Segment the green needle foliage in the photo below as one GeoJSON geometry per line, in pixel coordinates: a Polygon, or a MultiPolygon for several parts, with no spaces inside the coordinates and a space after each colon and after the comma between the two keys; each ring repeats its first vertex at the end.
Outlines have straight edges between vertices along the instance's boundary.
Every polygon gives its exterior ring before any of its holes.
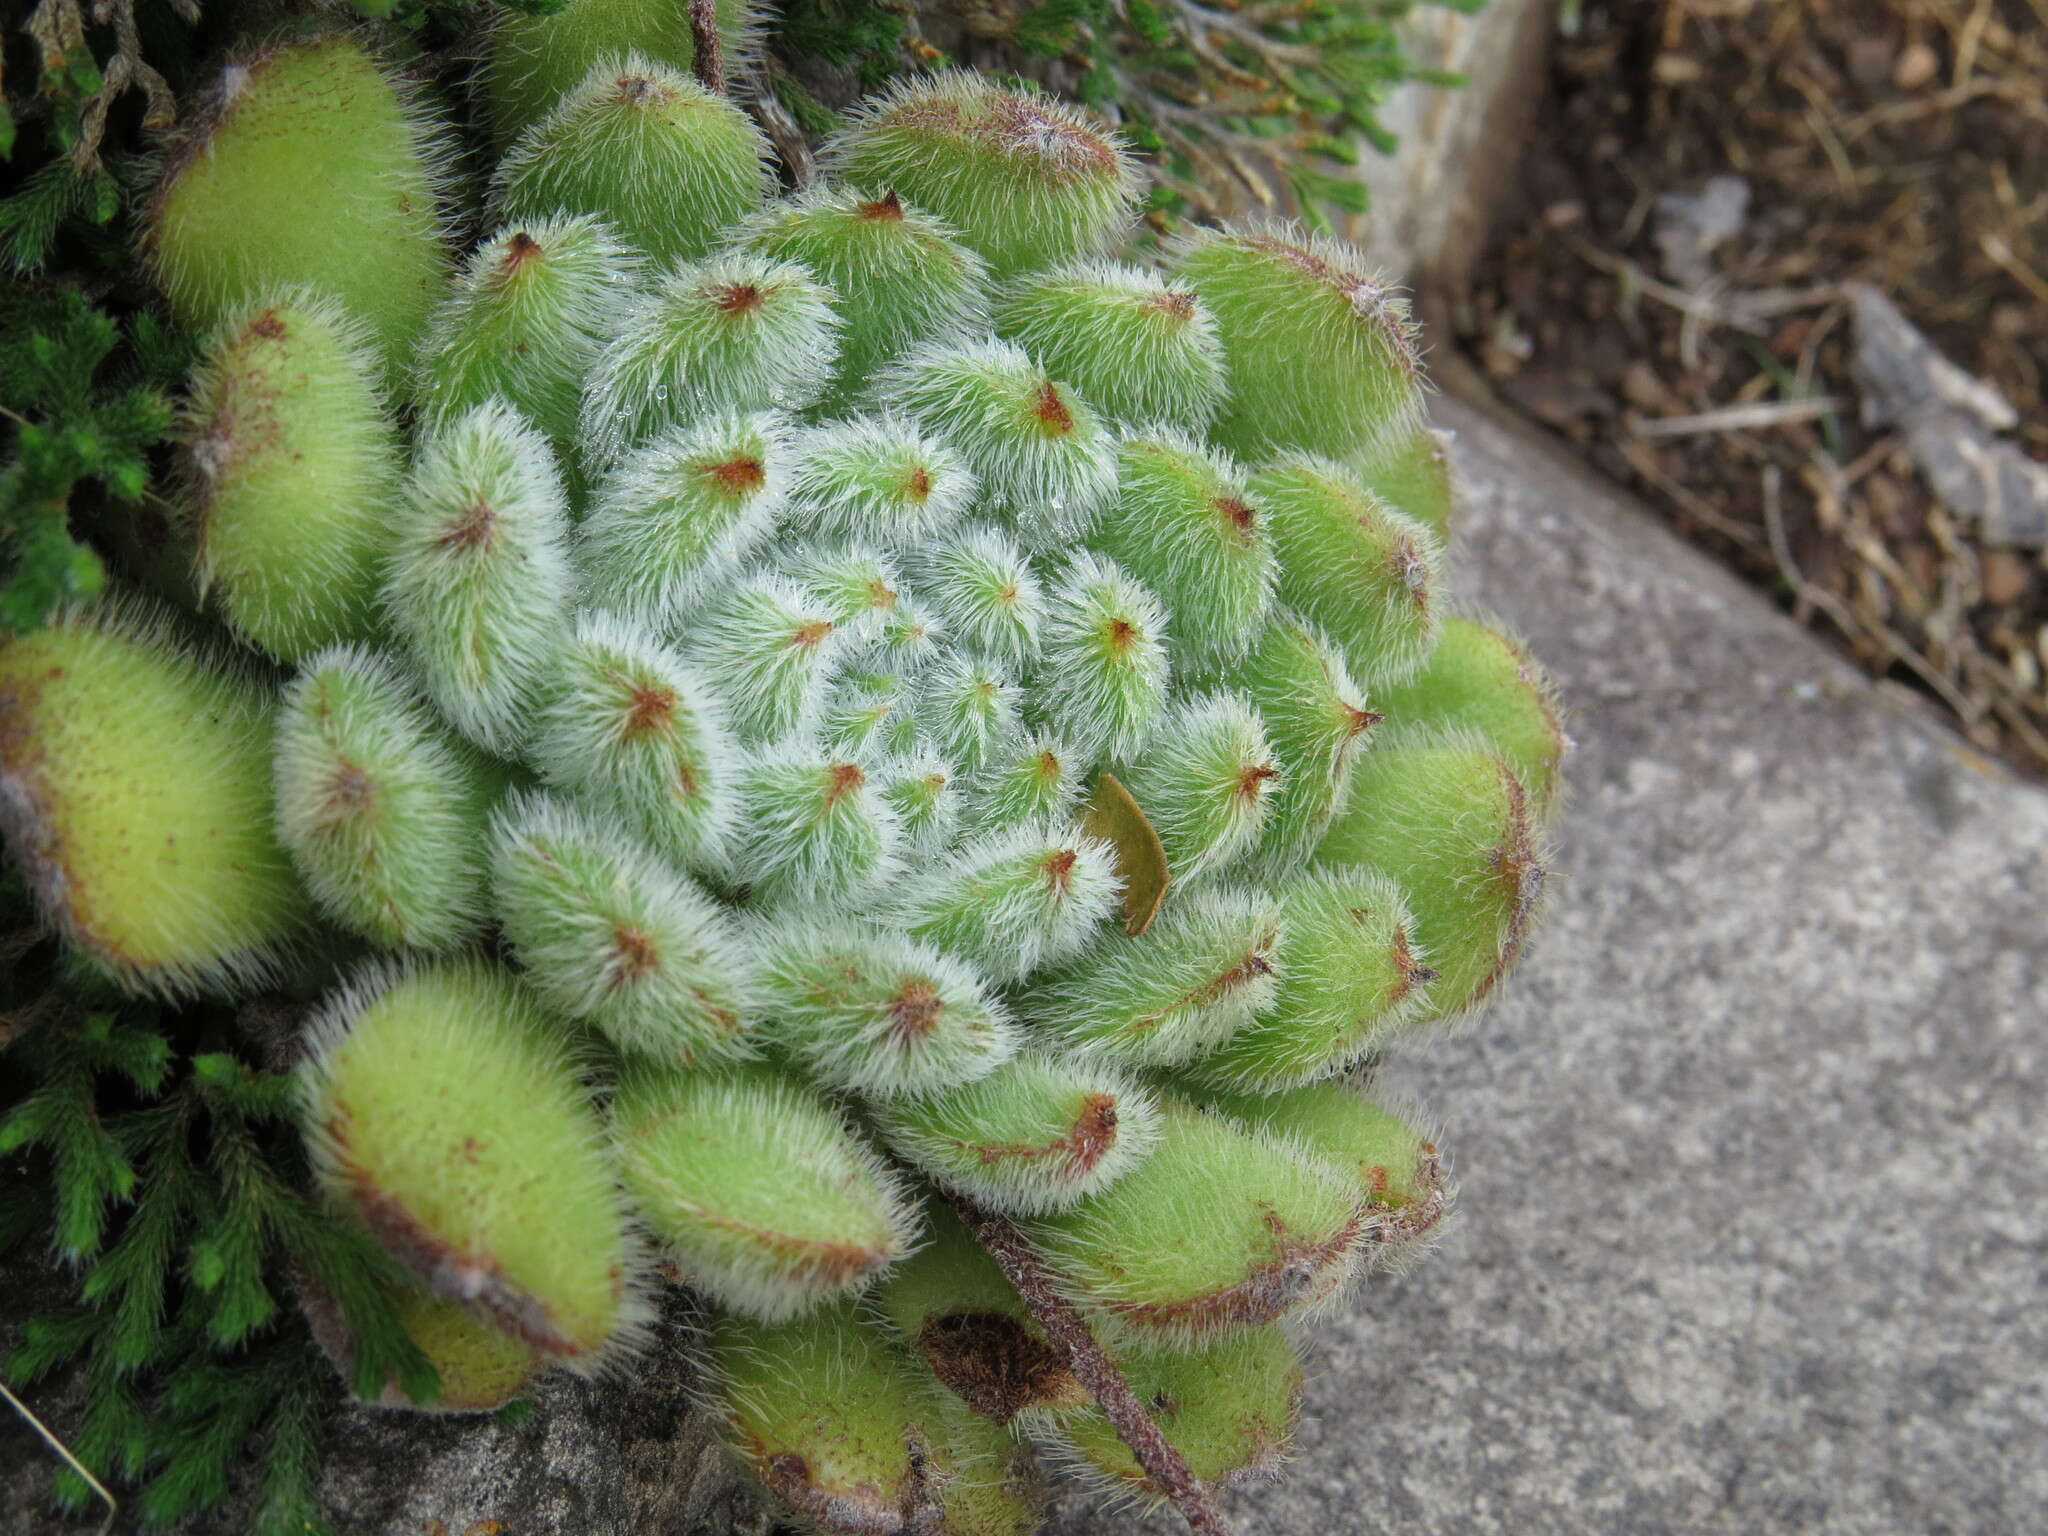
{"type": "MultiPolygon", "coordinates": [[[[439,1390],[434,1368],[407,1335],[393,1306],[396,1266],[362,1230],[339,1221],[306,1191],[290,1075],[252,1070],[228,1050],[185,1054],[178,1020],[137,1007],[82,1014],[44,994],[10,1016],[41,1015],[0,1062],[0,1152],[11,1172],[0,1249],[39,1240],[79,1271],[76,1305],[28,1320],[3,1370],[18,1391],[71,1375],[83,1380],[86,1405],[68,1446],[96,1474],[137,1487],[136,1506],[146,1524],[164,1525],[221,1501],[238,1466],[253,1462],[257,1488],[249,1529],[267,1536],[330,1530],[318,1508],[315,1430],[332,1405],[325,1364],[293,1302],[295,1285],[320,1286],[352,1336],[354,1388],[374,1398],[395,1382],[403,1399],[429,1403],[439,1390]]],[[[60,1508],[79,1513],[93,1500],[87,1485],[68,1469],[57,1472],[52,1492],[60,1508]]],[[[17,997],[38,982],[23,965],[11,979],[17,997]]]]}
{"type": "MultiPolygon", "coordinates": [[[[573,0],[488,27],[479,92],[435,105],[391,30],[315,17],[258,41],[203,32],[161,156],[45,161],[0,208],[0,256],[20,268],[102,252],[103,281],[7,300],[0,393],[16,434],[0,504],[0,824],[13,868],[0,944],[0,1242],[40,1243],[77,1274],[75,1301],[24,1329],[11,1376],[84,1387],[66,1442],[157,1526],[236,1499],[259,1536],[321,1530],[315,1445],[338,1381],[361,1402],[490,1412],[537,1372],[630,1373],[659,1285],[704,1298],[704,1397],[766,1489],[814,1530],[1025,1536],[1045,1507],[1035,1454],[1141,1501],[1263,1473],[1282,1459],[1300,1385],[1292,1328],[1379,1261],[1416,1253],[1450,1200],[1435,1134],[1353,1087],[1391,1040],[1421,1040],[1495,991],[1527,937],[1567,741],[1548,678],[1507,636],[1445,611],[1442,502],[1408,316],[1346,246],[1272,220],[1193,232],[1163,254],[1135,233],[1162,193],[1143,166],[1156,79],[1196,37],[1243,75],[1292,61],[1241,121],[1366,112],[1372,36],[1318,10],[1218,27],[1219,10],[1049,2],[1019,14],[1013,45],[1082,66],[1083,97],[1143,76],[1120,126],[1020,79],[898,74],[902,13],[796,7],[759,63],[748,5],[715,8],[727,55],[819,133],[823,175],[778,198],[767,151],[788,125],[721,92],[681,9],[644,0],[573,0]],[[782,49],[798,36],[879,88],[840,120],[807,118],[782,49]],[[1153,1424],[1132,1451],[1082,1385],[1119,1370],[1153,1424]]],[[[365,0],[363,12],[438,45],[469,22],[435,0],[365,0]]]]}
{"type": "Polygon", "coordinates": [[[95,596],[106,583],[102,557],[77,537],[92,519],[96,503],[142,508],[150,482],[149,450],[167,436],[175,417],[168,390],[185,369],[188,343],[147,313],[122,325],[70,290],[46,296],[15,290],[0,300],[0,412],[5,412],[6,463],[0,469],[0,627],[14,632],[36,627],[62,602],[95,596]]]}

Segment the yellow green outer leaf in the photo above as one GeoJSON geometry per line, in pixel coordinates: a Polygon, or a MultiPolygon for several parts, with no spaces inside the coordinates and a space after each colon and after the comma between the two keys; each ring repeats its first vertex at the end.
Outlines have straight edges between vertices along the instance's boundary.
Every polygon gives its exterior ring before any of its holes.
{"type": "Polygon", "coordinates": [[[605,1136],[569,1053],[566,1028],[506,973],[482,962],[462,961],[417,968],[373,968],[333,1002],[315,1029],[318,1044],[302,1072],[304,1118],[321,1184],[428,1286],[575,1370],[600,1368],[636,1326],[641,1308],[633,1289],[634,1261],[605,1136]]]}
{"type": "Polygon", "coordinates": [[[352,321],[332,302],[296,298],[259,303],[232,316],[214,336],[193,381],[186,431],[193,492],[196,558],[203,585],[217,595],[229,623],[242,638],[285,662],[300,662],[329,643],[370,636],[397,479],[398,444],[376,386],[377,362],[352,321]]]}
{"type": "Polygon", "coordinates": [[[449,277],[437,204],[435,160],[442,154],[419,113],[358,41],[335,35],[260,48],[225,67],[208,116],[173,152],[149,209],[148,246],[158,277],[182,320],[205,326],[279,288],[300,286],[338,301],[374,333],[392,382],[401,376],[449,277]]]}
{"type": "Polygon", "coordinates": [[[272,829],[270,745],[272,703],[257,687],[211,670],[166,641],[142,611],[113,606],[61,614],[47,628],[0,643],[0,826],[47,919],[79,950],[132,991],[185,994],[269,974],[279,948],[309,917],[309,904],[272,829]]]}

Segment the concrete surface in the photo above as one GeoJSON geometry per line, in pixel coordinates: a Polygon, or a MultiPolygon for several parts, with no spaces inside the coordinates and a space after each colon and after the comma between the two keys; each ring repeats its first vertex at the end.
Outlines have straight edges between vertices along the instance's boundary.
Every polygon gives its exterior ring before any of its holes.
{"type": "MultiPolygon", "coordinates": [[[[1406,1278],[1376,1281],[1322,1328],[1299,1453],[1282,1483],[1228,1498],[1243,1536],[1821,1532],[1837,1536],[2048,1531],[2048,1242],[2042,1137],[2048,1027],[2048,797],[1986,765],[1603,488],[1459,406],[1443,404],[1473,493],[1461,556],[1463,592],[1520,627],[1563,680],[1579,740],[1549,919],[1509,995],[1473,1031],[1391,1071],[1441,1110],[1463,1189],[1460,1222],[1438,1255],[1406,1278]]],[[[350,1536],[461,1536],[493,1518],[504,1536],[720,1536],[762,1528],[684,1413],[687,1383],[671,1364],[620,1390],[553,1387],[545,1414],[518,1431],[355,1413],[336,1425],[329,1475],[350,1536]]],[[[0,1447],[0,1528],[56,1532],[21,1501],[34,1442],[6,1429],[0,1447]]],[[[1174,1528],[1068,1504],[1053,1526],[1059,1536],[1174,1528]]]]}

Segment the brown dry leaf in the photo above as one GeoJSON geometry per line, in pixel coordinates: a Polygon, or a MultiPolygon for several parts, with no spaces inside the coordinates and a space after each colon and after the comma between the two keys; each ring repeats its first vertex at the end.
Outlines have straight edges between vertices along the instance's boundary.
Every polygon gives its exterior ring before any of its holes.
{"type": "Polygon", "coordinates": [[[1109,843],[1116,851],[1118,871],[1123,883],[1126,931],[1132,938],[1143,934],[1156,917],[1171,879],[1162,843],[1147,816],[1114,774],[1101,772],[1089,802],[1079,821],[1084,834],[1109,843]]]}

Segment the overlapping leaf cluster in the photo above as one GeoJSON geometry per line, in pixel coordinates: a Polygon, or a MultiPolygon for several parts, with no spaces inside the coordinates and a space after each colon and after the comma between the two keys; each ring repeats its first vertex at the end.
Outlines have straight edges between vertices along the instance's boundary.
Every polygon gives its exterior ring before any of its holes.
{"type": "MultiPolygon", "coordinates": [[[[355,33],[315,29],[233,55],[162,155],[141,248],[174,316],[206,339],[181,395],[172,534],[131,563],[152,600],[122,590],[0,645],[0,819],[30,891],[76,961],[129,994],[230,999],[271,983],[322,996],[291,1083],[106,1022],[50,1021],[6,1135],[50,1149],[70,1231],[112,1197],[135,1202],[87,1292],[108,1317],[42,1326],[23,1363],[41,1370],[90,1343],[87,1460],[150,1485],[162,1516],[217,1494],[222,1458],[251,1428],[215,1394],[196,1428],[179,1416],[213,1370],[192,1339],[260,1374],[284,1255],[322,1346],[363,1398],[400,1404],[433,1378],[444,1410],[495,1408],[538,1370],[621,1371],[641,1346],[657,1258],[713,1303],[708,1389],[762,1483],[822,1529],[1026,1532],[1041,1505],[1031,1447],[1141,1498],[1270,1470],[1296,1413],[1300,1322],[1375,1259],[1414,1254],[1449,1199],[1430,1125],[1364,1084],[1379,1053],[1476,1007],[1514,962],[1536,901],[1563,737],[1541,668],[1498,630],[1446,611],[1448,486],[1403,305],[1344,247],[1278,223],[1192,231],[1155,265],[1121,259],[1145,186],[1126,144],[1054,98],[947,73],[877,97],[837,128],[819,182],[777,197],[767,143],[667,8],[582,4],[498,24],[477,105],[499,157],[487,187],[463,188],[448,124],[355,33]],[[1075,1308],[1129,1390],[1097,1407],[1051,1303],[1075,1308]],[[968,1235],[993,1218],[1040,1270],[1020,1281],[968,1235]],[[137,1097],[119,1132],[89,1129],[114,1068],[137,1097]],[[289,1101],[318,1195],[304,1193],[274,1125],[289,1101]],[[483,204],[490,236],[458,253],[449,207],[483,204]],[[151,1430],[123,1376],[164,1377],[151,1430]]],[[[277,1465],[303,1468],[304,1435],[284,1434],[277,1465]]]]}

